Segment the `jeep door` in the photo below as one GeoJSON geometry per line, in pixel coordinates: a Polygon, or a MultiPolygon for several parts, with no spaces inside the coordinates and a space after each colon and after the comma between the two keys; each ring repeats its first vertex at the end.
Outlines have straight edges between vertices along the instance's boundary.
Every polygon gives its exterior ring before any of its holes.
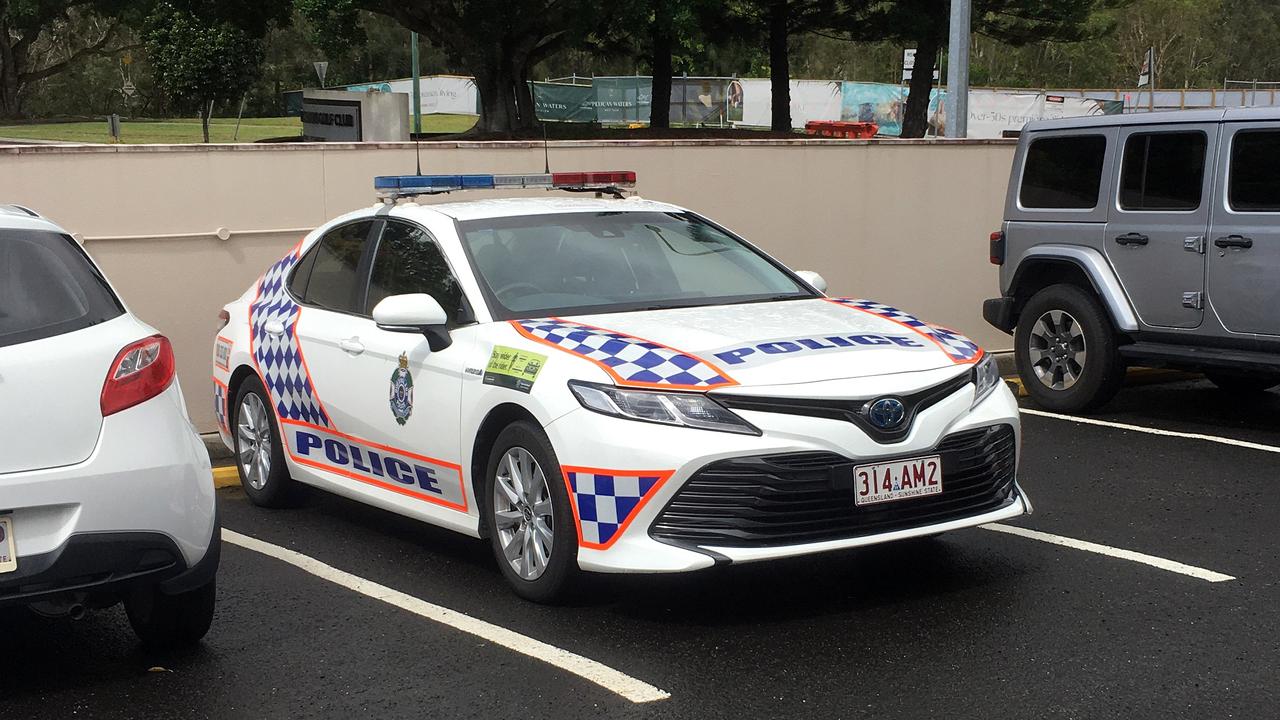
{"type": "Polygon", "coordinates": [[[1216,123],[1123,127],[1119,135],[1120,151],[1113,202],[1106,233],[1105,251],[1142,323],[1154,327],[1193,328],[1200,326],[1203,315],[1204,265],[1203,244],[1208,228],[1213,185],[1211,172],[1218,131],[1216,123]]]}
{"type": "Polygon", "coordinates": [[[1218,162],[1218,176],[1225,178],[1225,187],[1214,204],[1208,252],[1208,293],[1211,307],[1226,329],[1233,332],[1280,336],[1280,170],[1280,123],[1256,122],[1224,122],[1218,162]]]}

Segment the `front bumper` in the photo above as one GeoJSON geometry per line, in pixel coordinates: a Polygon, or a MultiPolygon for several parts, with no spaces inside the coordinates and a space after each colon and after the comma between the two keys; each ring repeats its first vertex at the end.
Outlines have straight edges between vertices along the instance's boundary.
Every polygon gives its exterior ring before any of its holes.
{"type": "MultiPolygon", "coordinates": [[[[848,548],[937,533],[1003,520],[1030,512],[1030,503],[1011,475],[1000,497],[955,513],[943,513],[879,524],[870,531],[855,527],[839,527],[826,534],[797,534],[765,542],[723,542],[711,536],[676,538],[662,531],[662,515],[693,477],[712,465],[752,458],[801,454],[839,456],[850,470],[853,464],[932,454],[947,438],[996,426],[1009,426],[1015,452],[1020,438],[1017,402],[1003,385],[972,409],[973,385],[968,385],[918,414],[907,436],[899,442],[879,444],[848,421],[767,412],[737,411],[764,433],[760,437],[682,428],[612,418],[585,410],[574,410],[546,428],[566,473],[566,484],[573,502],[579,533],[578,563],[583,570],[602,572],[677,572],[706,568],[718,563],[757,561],[848,548]],[[618,500],[600,494],[622,495],[621,487],[635,488],[633,478],[639,478],[639,490],[653,489],[638,502],[618,500]],[[601,528],[608,528],[613,535],[604,543],[601,528]],[[596,496],[584,495],[584,485],[596,496]]],[[[894,382],[880,377],[851,383],[850,396],[865,395],[868,388],[882,388],[894,382]]]]}
{"type": "Polygon", "coordinates": [[[58,592],[113,590],[117,583],[164,582],[162,589],[175,593],[197,586],[216,570],[220,547],[215,498],[208,455],[184,412],[181,390],[176,383],[158,397],[105,419],[96,448],[86,461],[71,466],[0,475],[0,511],[12,519],[18,570],[0,576],[0,604],[24,602],[58,592]]]}

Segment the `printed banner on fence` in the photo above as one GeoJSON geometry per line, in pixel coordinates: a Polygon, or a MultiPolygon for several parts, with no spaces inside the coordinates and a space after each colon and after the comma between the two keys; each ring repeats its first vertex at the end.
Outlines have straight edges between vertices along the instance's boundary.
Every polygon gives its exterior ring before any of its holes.
{"type": "MultiPolygon", "coordinates": [[[[837,81],[795,80],[790,82],[790,109],[792,128],[802,129],[809,120],[841,120],[842,100],[841,83],[837,81]]],[[[767,79],[744,79],[740,80],[742,88],[743,125],[769,127],[772,119],[772,104],[771,81],[767,79]]]]}

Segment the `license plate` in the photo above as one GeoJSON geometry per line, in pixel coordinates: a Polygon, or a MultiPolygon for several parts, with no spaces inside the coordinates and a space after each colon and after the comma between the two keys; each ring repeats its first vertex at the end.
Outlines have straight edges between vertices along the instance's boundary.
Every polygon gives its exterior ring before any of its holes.
{"type": "Polygon", "coordinates": [[[17,567],[16,550],[13,532],[13,523],[10,517],[0,517],[0,574],[16,571],[17,567]]]}
{"type": "Polygon", "coordinates": [[[941,457],[936,455],[925,457],[856,466],[854,470],[855,490],[855,506],[862,506],[942,493],[941,457]]]}

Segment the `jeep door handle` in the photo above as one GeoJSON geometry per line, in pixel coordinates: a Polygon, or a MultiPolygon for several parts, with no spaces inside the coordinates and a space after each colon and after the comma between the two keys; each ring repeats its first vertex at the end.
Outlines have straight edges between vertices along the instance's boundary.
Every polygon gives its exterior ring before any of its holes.
{"type": "Polygon", "coordinates": [[[1149,243],[1149,236],[1135,232],[1130,232],[1116,237],[1115,240],[1118,244],[1125,245],[1137,245],[1144,246],[1149,243]]]}
{"type": "Polygon", "coordinates": [[[1230,236],[1220,237],[1214,240],[1214,245],[1219,248],[1227,248],[1231,247],[1244,249],[1251,248],[1253,244],[1253,239],[1239,235],[1228,235],[1230,236]]]}
{"type": "Polygon", "coordinates": [[[346,339],[340,340],[338,344],[341,349],[346,352],[353,355],[358,355],[364,352],[365,346],[355,337],[346,339]]]}

